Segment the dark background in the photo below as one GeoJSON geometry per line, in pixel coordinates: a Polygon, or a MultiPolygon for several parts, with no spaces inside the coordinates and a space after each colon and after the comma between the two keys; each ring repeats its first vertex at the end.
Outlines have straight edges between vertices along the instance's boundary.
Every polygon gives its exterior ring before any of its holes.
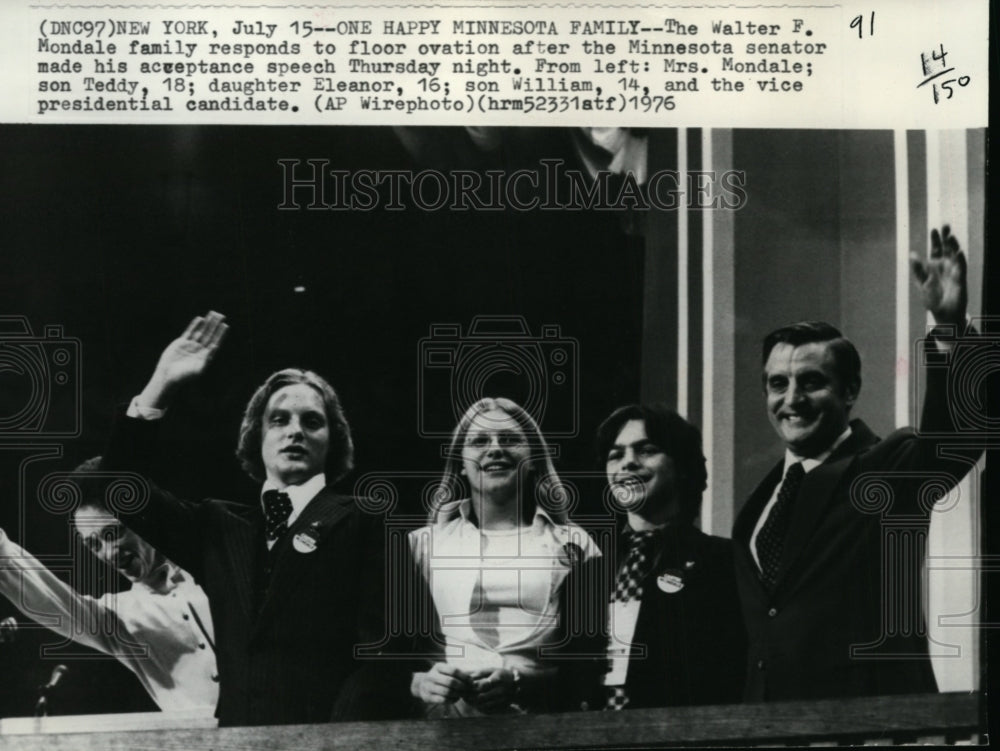
{"type": "MultiPolygon", "coordinates": [[[[254,388],[274,369],[291,366],[314,369],[332,381],[344,403],[356,444],[356,470],[339,485],[347,493],[365,473],[440,472],[442,442],[418,436],[418,408],[435,410],[434,421],[451,421],[449,393],[418,393],[419,343],[437,323],[468,325],[475,315],[523,315],[533,335],[553,323],[578,351],[579,436],[558,441],[557,468],[568,475],[596,470],[591,438],[598,422],[620,403],[638,400],[642,311],[643,240],[626,230],[635,220],[616,211],[474,212],[276,210],[283,197],[279,159],[330,159],[330,169],[537,169],[540,158],[563,158],[568,169],[580,169],[565,130],[521,129],[506,132],[498,148],[486,152],[474,148],[461,128],[411,130],[422,145],[416,158],[391,128],[4,126],[0,130],[3,263],[0,278],[0,315],[25,316],[37,337],[54,324],[79,343],[81,399],[54,400],[49,420],[68,419],[79,408],[81,436],[71,439],[37,437],[0,443],[0,524],[15,540],[53,565],[84,555],[72,541],[67,516],[40,508],[36,489],[46,473],[67,469],[102,451],[114,406],[138,394],[164,345],[181,332],[191,317],[212,308],[226,314],[232,330],[207,375],[181,395],[165,426],[165,450],[159,475],[171,488],[191,497],[255,498],[255,485],[242,475],[233,454],[241,412],[254,388]]],[[[61,697],[54,698],[53,714],[156,709],[129,673],[111,659],[39,658],[38,646],[61,641],[18,615],[22,627],[16,644],[0,646],[0,716],[30,714],[36,687],[59,661],[71,666],[61,697]]],[[[32,390],[22,376],[8,369],[0,373],[0,419],[16,413],[32,390]]],[[[482,394],[525,397],[524,381],[506,372],[487,380],[482,394]]],[[[399,512],[422,514],[418,489],[427,481],[401,478],[399,512]]],[[[542,422],[543,430],[563,431],[568,404],[556,404],[542,422]]],[[[94,595],[123,584],[111,575],[83,586],[94,595]]],[[[16,612],[3,600],[0,617],[16,612]]],[[[597,502],[584,497],[583,510],[597,502]]]]}
{"type": "MultiPolygon", "coordinates": [[[[80,414],[81,436],[68,439],[40,435],[0,440],[0,527],[50,565],[79,572],[84,554],[74,542],[67,516],[42,509],[37,492],[43,478],[101,452],[115,404],[126,402],[143,386],[165,344],[180,333],[192,316],[213,308],[226,313],[232,330],[206,377],[181,394],[165,425],[165,450],[154,477],[186,496],[254,500],[256,485],[243,476],[233,455],[241,412],[254,388],[275,368],[309,367],[329,378],[342,398],[354,434],[357,467],[338,487],[348,493],[373,473],[390,481],[400,497],[394,513],[421,519],[423,489],[441,472],[443,443],[418,435],[418,410],[444,426],[453,423],[452,396],[439,379],[422,394],[420,344],[436,323],[468,327],[475,315],[519,315],[535,334],[552,324],[579,354],[579,368],[570,377],[578,395],[577,436],[553,438],[558,472],[582,488],[575,517],[600,511],[601,473],[591,446],[595,427],[614,407],[640,398],[676,400],[676,214],[612,211],[384,211],[278,211],[283,185],[278,159],[328,159],[330,169],[538,169],[539,159],[564,159],[567,169],[580,169],[568,130],[504,129],[495,149],[479,150],[459,127],[407,130],[384,128],[17,126],[1,126],[0,316],[25,316],[38,337],[51,325],[79,342],[79,399],[52,396],[52,426],[80,414]],[[651,264],[663,275],[644,279],[651,264]]],[[[893,428],[892,390],[897,367],[891,329],[895,256],[892,134],[888,131],[735,131],[731,134],[732,167],[745,172],[750,201],[715,240],[732,242],[733,299],[715,301],[732,309],[734,376],[731,413],[715,406],[731,427],[715,436],[732,448],[732,496],[711,499],[731,515],[782,450],[763,413],[758,380],[760,334],[791,320],[825,318],[850,333],[865,362],[865,387],[857,411],[882,435],[893,428]]],[[[0,646],[0,716],[30,714],[36,688],[60,661],[71,668],[54,712],[72,713],[153,709],[137,682],[113,660],[39,655],[39,647],[60,641],[21,617],[19,642],[0,646]]],[[[971,277],[978,309],[990,314],[991,278],[983,224],[982,161],[974,158],[953,185],[969,189],[971,277]]],[[[922,250],[928,241],[924,133],[908,133],[911,245],[922,250]]],[[[2,357],[26,344],[0,328],[0,426],[30,398],[31,386],[2,357]]],[[[675,169],[676,132],[664,130],[650,134],[650,169],[675,169]]],[[[700,215],[689,211],[692,310],[700,310],[700,215]]],[[[550,437],[566,428],[566,392],[552,389],[541,427],[550,437]]],[[[524,380],[505,372],[488,379],[481,393],[525,398],[524,380]]],[[[689,361],[689,416],[702,422],[700,353],[689,361]]],[[[123,585],[113,573],[81,584],[94,594],[123,585]]],[[[914,297],[910,317],[914,341],[923,334],[926,317],[914,297]]],[[[689,165],[699,165],[698,132],[688,132],[689,165]]],[[[981,154],[983,133],[969,131],[970,154],[981,154]]],[[[698,354],[700,317],[694,316],[691,344],[698,354]]],[[[730,522],[724,518],[712,532],[726,535],[730,522]]],[[[35,347],[50,354],[56,345],[47,340],[35,347]]],[[[15,610],[0,600],[0,619],[15,610]]]]}

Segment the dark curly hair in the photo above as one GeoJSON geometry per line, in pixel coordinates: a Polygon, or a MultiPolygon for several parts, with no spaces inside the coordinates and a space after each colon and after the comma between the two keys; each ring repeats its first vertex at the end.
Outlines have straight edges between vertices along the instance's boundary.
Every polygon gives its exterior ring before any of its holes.
{"type": "Polygon", "coordinates": [[[256,481],[265,481],[266,475],[261,454],[262,436],[262,423],[265,409],[272,395],[284,387],[297,384],[304,384],[314,389],[320,396],[324,404],[329,427],[330,439],[325,470],[328,481],[334,483],[345,475],[353,468],[353,444],[349,427],[338,396],[330,384],[313,371],[291,368],[274,372],[254,393],[246,408],[240,428],[236,455],[246,473],[256,481]]]}
{"type": "Polygon", "coordinates": [[[622,428],[630,419],[643,421],[648,438],[665,452],[673,461],[677,472],[677,491],[680,507],[677,521],[692,525],[700,512],[703,491],[707,486],[706,460],[702,452],[700,430],[664,404],[630,404],[617,409],[601,423],[597,430],[596,445],[599,463],[605,464],[610,450],[622,428]]]}

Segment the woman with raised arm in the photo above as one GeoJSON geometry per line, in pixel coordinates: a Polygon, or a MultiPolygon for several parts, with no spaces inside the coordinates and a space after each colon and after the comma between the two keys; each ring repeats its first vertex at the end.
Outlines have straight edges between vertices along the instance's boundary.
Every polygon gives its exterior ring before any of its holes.
{"type": "Polygon", "coordinates": [[[90,553],[132,583],[132,588],[95,598],[78,592],[0,529],[0,592],[27,616],[62,636],[116,658],[132,671],[161,710],[199,712],[210,718],[220,695],[213,623],[207,596],[194,578],[112,515],[104,504],[114,481],[120,488],[137,489],[138,476],[124,475],[115,481],[98,471],[99,456],[80,465],[56,490],[60,493],[70,493],[74,484],[82,500],[73,513],[73,524],[83,544],[90,553]]]}

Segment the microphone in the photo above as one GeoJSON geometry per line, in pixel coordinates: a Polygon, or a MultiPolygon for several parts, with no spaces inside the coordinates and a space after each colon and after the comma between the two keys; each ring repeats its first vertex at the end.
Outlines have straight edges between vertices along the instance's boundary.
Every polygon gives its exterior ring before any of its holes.
{"type": "Polygon", "coordinates": [[[9,643],[15,641],[19,625],[15,617],[10,616],[0,621],[0,643],[9,643]]]}
{"type": "Polygon", "coordinates": [[[40,688],[41,692],[46,693],[54,689],[59,683],[68,670],[67,666],[63,664],[59,664],[54,667],[48,683],[40,688]]]}
{"type": "Polygon", "coordinates": [[[54,667],[48,683],[39,687],[39,696],[35,708],[35,717],[44,717],[48,715],[48,696],[50,692],[56,688],[68,670],[67,666],[63,664],[59,664],[54,667]]]}

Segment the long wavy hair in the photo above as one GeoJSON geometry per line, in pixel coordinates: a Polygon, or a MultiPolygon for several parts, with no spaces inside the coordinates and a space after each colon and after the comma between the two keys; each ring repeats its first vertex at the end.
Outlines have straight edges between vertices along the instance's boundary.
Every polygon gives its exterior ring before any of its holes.
{"type": "Polygon", "coordinates": [[[240,427],[236,454],[244,471],[253,479],[262,482],[267,478],[261,454],[263,416],[271,396],[283,387],[303,383],[315,390],[321,397],[325,408],[330,434],[325,472],[329,483],[333,484],[353,468],[353,445],[350,429],[338,396],[330,384],[313,371],[291,368],[274,372],[254,393],[247,406],[240,427]]]}
{"type": "Polygon", "coordinates": [[[522,518],[531,518],[539,504],[556,523],[565,523],[567,519],[566,507],[568,495],[557,474],[551,458],[551,451],[536,421],[524,408],[507,398],[498,397],[480,399],[468,408],[459,421],[452,435],[448,448],[443,476],[433,495],[429,518],[431,524],[447,522],[459,515],[459,508],[463,500],[471,497],[471,486],[462,472],[462,452],[469,429],[479,415],[492,410],[499,410],[512,417],[524,433],[530,448],[530,465],[527,487],[522,490],[519,501],[522,518]]]}

